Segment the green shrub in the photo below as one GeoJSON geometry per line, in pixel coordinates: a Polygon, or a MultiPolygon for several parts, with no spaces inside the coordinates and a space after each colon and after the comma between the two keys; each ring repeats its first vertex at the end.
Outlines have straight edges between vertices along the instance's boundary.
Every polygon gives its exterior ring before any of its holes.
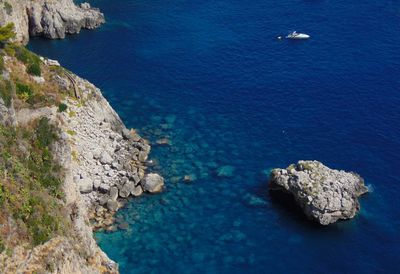
{"type": "Polygon", "coordinates": [[[49,123],[50,120],[46,117],[42,117],[39,121],[36,130],[36,135],[39,146],[39,147],[44,148],[49,146],[54,141],[57,139],[57,135],[55,129],[55,127],[49,123]]]}
{"type": "Polygon", "coordinates": [[[15,56],[17,59],[25,64],[26,64],[30,61],[31,55],[29,51],[24,47],[22,46],[14,45],[12,46],[15,52],[15,56]]]}
{"type": "Polygon", "coordinates": [[[0,73],[4,71],[5,67],[4,56],[3,54],[0,54],[0,73]]]}
{"type": "Polygon", "coordinates": [[[62,103],[60,103],[58,107],[58,112],[63,112],[67,110],[68,106],[66,104],[62,103]]]}
{"type": "Polygon", "coordinates": [[[5,247],[4,242],[2,238],[0,238],[0,253],[2,253],[5,249],[5,247]]]}
{"type": "MultiPolygon", "coordinates": [[[[63,177],[61,167],[53,158],[50,148],[51,144],[57,139],[57,128],[51,124],[48,118],[42,118],[30,125],[22,127],[0,126],[0,204],[2,212],[0,216],[0,223],[13,217],[17,228],[16,232],[21,244],[27,243],[33,246],[41,244],[58,235],[64,235],[69,228],[69,222],[67,218],[60,199],[63,197],[61,185],[63,177]]],[[[14,246],[12,242],[5,241],[7,235],[0,229],[0,252],[14,246]]]]}
{"type": "Polygon", "coordinates": [[[15,54],[16,54],[14,45],[10,44],[8,44],[3,48],[5,49],[3,49],[6,54],[10,56],[15,56],[15,54]]]}
{"type": "Polygon", "coordinates": [[[66,131],[69,135],[74,136],[76,135],[76,132],[72,130],[68,130],[66,131]]]}
{"type": "Polygon", "coordinates": [[[16,34],[14,31],[14,23],[8,23],[7,25],[0,27],[0,43],[4,46],[10,39],[14,38],[16,34]]]}
{"type": "Polygon", "coordinates": [[[40,77],[41,75],[41,68],[39,63],[32,63],[30,64],[29,64],[26,71],[27,71],[27,73],[31,74],[31,75],[40,77]]]}
{"type": "Polygon", "coordinates": [[[17,82],[16,85],[16,93],[19,98],[24,101],[27,101],[33,98],[34,92],[32,88],[28,85],[23,84],[19,82],[17,82]]]}
{"type": "Polygon", "coordinates": [[[4,8],[7,14],[10,15],[12,14],[13,10],[13,8],[11,4],[7,2],[4,2],[4,8]]]}
{"type": "Polygon", "coordinates": [[[23,46],[13,45],[13,47],[15,51],[15,55],[17,59],[27,65],[27,73],[28,73],[35,76],[41,76],[41,71],[40,64],[41,62],[40,57],[28,50],[24,47],[23,46]]]}
{"type": "Polygon", "coordinates": [[[8,80],[5,80],[0,82],[0,96],[3,100],[6,106],[9,107],[10,107],[12,99],[13,86],[12,82],[8,80]]]}

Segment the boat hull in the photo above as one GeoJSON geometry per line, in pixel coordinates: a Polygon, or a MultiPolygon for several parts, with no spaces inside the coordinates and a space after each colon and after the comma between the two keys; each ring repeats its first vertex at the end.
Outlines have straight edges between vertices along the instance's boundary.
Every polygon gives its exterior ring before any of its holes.
{"type": "Polygon", "coordinates": [[[298,34],[296,35],[289,35],[285,38],[290,39],[298,40],[309,39],[310,37],[310,36],[306,34],[298,34]]]}

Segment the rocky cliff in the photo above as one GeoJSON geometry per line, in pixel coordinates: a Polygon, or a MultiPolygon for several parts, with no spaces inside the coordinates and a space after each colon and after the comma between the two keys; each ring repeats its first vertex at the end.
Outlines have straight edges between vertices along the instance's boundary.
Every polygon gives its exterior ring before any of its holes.
{"type": "Polygon", "coordinates": [[[340,170],[334,170],[329,168],[317,161],[300,161],[296,164],[294,164],[285,169],[274,169],[271,173],[269,188],[273,191],[283,191],[291,194],[309,218],[323,225],[327,225],[342,219],[349,219],[354,217],[360,208],[358,197],[367,192],[368,188],[364,184],[363,179],[357,174],[340,170]]]}
{"type": "Polygon", "coordinates": [[[98,9],[92,8],[88,3],[84,3],[79,6],[75,5],[73,0],[2,0],[0,3],[0,26],[10,22],[14,23],[17,36],[15,40],[24,43],[28,41],[30,36],[42,36],[48,38],[55,39],[64,38],[66,34],[72,34],[79,33],[82,28],[91,29],[96,28],[105,21],[104,16],[98,9]]]}
{"type": "MultiPolygon", "coordinates": [[[[6,220],[0,227],[0,273],[118,273],[118,267],[97,245],[93,237],[93,229],[108,227],[113,229],[113,213],[123,206],[128,196],[140,196],[144,192],[158,192],[163,189],[164,179],[156,174],[145,174],[147,158],[150,150],[148,143],[132,130],[127,129],[117,114],[95,86],[59,66],[58,62],[38,57],[20,46],[11,44],[0,50],[2,63],[0,79],[0,137],[8,130],[17,133],[18,141],[6,149],[18,152],[18,157],[4,153],[0,156],[0,172],[9,183],[0,187],[0,204],[8,207],[0,212],[0,221],[6,220]],[[39,175],[24,181],[25,173],[43,171],[31,164],[38,161],[45,173],[51,166],[50,181],[44,177],[42,182],[39,175]],[[7,171],[12,161],[18,161],[21,166],[11,174],[21,183],[22,191],[15,188],[15,183],[7,171]],[[40,144],[49,140],[54,139],[48,150],[40,144]],[[36,208],[41,210],[36,221],[31,212],[36,208]],[[38,204],[35,199],[49,202],[48,208],[38,204]],[[57,130],[56,138],[47,129],[54,126],[57,130]],[[62,183],[60,187],[54,186],[59,176],[62,183]],[[40,184],[41,193],[34,187],[34,183],[40,184]],[[52,161],[57,162],[60,169],[54,167],[52,161]],[[53,207],[59,210],[52,215],[53,207]]],[[[81,28],[95,28],[105,21],[103,14],[86,3],[76,6],[72,0],[2,0],[0,4],[0,26],[13,21],[16,32],[15,42],[27,43],[29,36],[43,36],[49,38],[63,38],[67,34],[78,33],[81,28]]],[[[16,139],[10,135],[11,139],[0,138],[0,146],[3,152],[8,140],[16,139]]]]}
{"type": "MultiPolygon", "coordinates": [[[[117,265],[102,252],[94,240],[88,213],[96,207],[100,196],[110,195],[106,192],[99,192],[96,197],[93,183],[95,170],[100,177],[105,175],[105,171],[97,171],[97,162],[85,162],[86,152],[93,147],[106,148],[114,148],[118,142],[126,144],[129,136],[122,141],[122,133],[127,131],[121,120],[101,94],[94,86],[60,67],[47,65],[45,61],[40,63],[42,77],[29,75],[26,71],[26,66],[15,57],[8,55],[4,57],[5,68],[1,77],[1,83],[5,82],[10,84],[10,98],[1,89],[0,109],[1,125],[9,127],[1,129],[12,131],[16,129],[29,133],[38,120],[44,117],[58,129],[56,140],[51,146],[52,155],[45,151],[42,157],[36,149],[23,148],[28,139],[18,139],[28,159],[35,157],[29,163],[37,163],[38,167],[33,166],[32,170],[37,170],[44,157],[51,157],[50,161],[58,162],[61,168],[59,172],[62,184],[59,191],[47,199],[49,203],[55,202],[63,209],[62,214],[68,218],[61,224],[67,228],[59,229],[52,224],[58,219],[45,220],[52,207],[43,210],[44,218],[39,221],[47,223],[32,224],[29,218],[31,209],[35,206],[30,204],[32,199],[26,196],[27,202],[22,202],[22,206],[27,206],[28,214],[21,217],[23,208],[15,207],[11,199],[24,199],[20,191],[12,192],[14,181],[7,187],[1,181],[0,202],[8,204],[14,214],[10,215],[0,212],[1,217],[7,217],[8,221],[0,226],[2,251],[0,255],[0,273],[118,273],[117,265]],[[30,234],[35,234],[37,229],[43,229],[43,225],[47,226],[44,236],[32,242],[36,246],[31,247],[30,234]],[[88,190],[87,183],[89,178],[92,190],[88,190]],[[60,105],[66,106],[67,110],[60,111],[60,105]],[[35,241],[44,242],[37,246],[35,241]],[[110,135],[114,135],[114,140],[110,139],[110,135]],[[11,194],[4,195],[4,191],[11,194]],[[77,174],[80,179],[75,179],[77,174]],[[44,241],[47,237],[51,240],[44,241]]],[[[25,190],[24,174],[31,170],[24,171],[23,163],[17,163],[21,166],[17,171],[9,170],[8,178],[14,172],[25,190]]],[[[133,155],[125,151],[124,157],[119,155],[116,164],[120,158],[126,161],[133,155]]],[[[50,183],[44,183],[43,191],[51,193],[52,189],[47,187],[50,183]]],[[[113,201],[117,204],[113,211],[118,209],[117,196],[113,201]]],[[[38,199],[47,193],[37,193],[38,199]]],[[[44,178],[33,181],[41,184],[44,178]]],[[[146,155],[142,156],[146,158],[150,147],[146,147],[146,155]]],[[[145,144],[139,136],[140,142],[134,145],[145,144]]],[[[16,52],[23,47],[15,47],[16,52]]],[[[0,144],[2,150],[6,144],[0,144]]],[[[15,159],[15,155],[10,155],[11,159],[15,159]]],[[[137,167],[132,162],[131,168],[137,167]]],[[[1,162],[8,159],[2,157],[1,162]]],[[[110,180],[110,185],[116,182],[110,180]]],[[[37,129],[33,133],[38,134],[37,129]]],[[[46,128],[44,134],[48,134],[46,128]]],[[[111,153],[110,158],[115,156],[111,153]]]]}

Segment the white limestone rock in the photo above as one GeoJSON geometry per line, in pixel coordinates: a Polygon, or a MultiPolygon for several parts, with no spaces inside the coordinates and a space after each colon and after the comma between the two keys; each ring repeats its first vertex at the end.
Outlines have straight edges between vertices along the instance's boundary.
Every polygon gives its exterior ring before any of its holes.
{"type": "Polygon", "coordinates": [[[358,197],[367,192],[368,188],[365,186],[364,181],[358,174],[341,170],[330,169],[318,161],[300,161],[296,164],[292,164],[287,169],[276,169],[272,170],[269,184],[270,190],[278,190],[287,192],[293,195],[296,201],[301,207],[306,215],[311,219],[323,225],[327,225],[342,219],[348,219],[353,218],[360,209],[358,197]]]}
{"type": "Polygon", "coordinates": [[[152,173],[145,175],[141,183],[142,186],[144,190],[150,193],[158,193],[162,191],[164,186],[164,178],[159,175],[155,173],[152,173]]]}

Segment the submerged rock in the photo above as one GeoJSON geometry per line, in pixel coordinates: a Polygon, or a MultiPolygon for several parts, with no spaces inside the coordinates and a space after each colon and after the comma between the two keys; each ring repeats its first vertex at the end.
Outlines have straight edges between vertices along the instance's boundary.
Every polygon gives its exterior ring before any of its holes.
{"type": "Polygon", "coordinates": [[[356,173],[330,169],[318,161],[300,161],[296,164],[292,164],[287,169],[272,169],[269,186],[270,190],[281,190],[289,193],[293,195],[296,201],[301,207],[306,215],[311,219],[316,221],[323,225],[327,225],[335,222],[341,219],[349,219],[354,217],[360,208],[358,197],[367,192],[368,188],[364,184],[364,180],[356,173]]]}
{"type": "Polygon", "coordinates": [[[244,202],[246,206],[253,207],[262,207],[267,205],[267,202],[263,199],[262,198],[249,193],[247,193],[243,198],[243,202],[244,202]]]}
{"type": "Polygon", "coordinates": [[[157,193],[162,191],[164,186],[164,178],[159,175],[155,173],[151,173],[149,174],[148,174],[143,178],[142,183],[141,183],[144,190],[151,193],[157,193]]]}
{"type": "Polygon", "coordinates": [[[227,166],[223,166],[217,169],[216,173],[218,177],[227,178],[233,177],[234,173],[234,167],[229,165],[225,165],[227,166]]]}
{"type": "Polygon", "coordinates": [[[158,139],[156,142],[157,145],[162,146],[169,146],[170,144],[170,140],[167,138],[160,138],[162,139],[158,139]]]}
{"type": "Polygon", "coordinates": [[[185,183],[189,183],[193,181],[193,176],[189,175],[185,175],[183,178],[183,180],[185,183]]]}

